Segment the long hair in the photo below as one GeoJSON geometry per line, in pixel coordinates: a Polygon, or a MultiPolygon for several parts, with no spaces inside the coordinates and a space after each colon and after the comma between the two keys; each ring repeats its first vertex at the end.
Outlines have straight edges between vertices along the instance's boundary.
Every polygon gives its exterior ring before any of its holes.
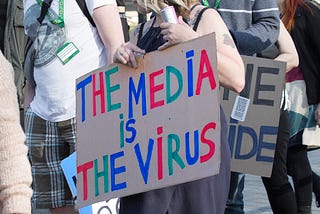
{"type": "Polygon", "coordinates": [[[286,28],[290,33],[294,26],[294,19],[296,11],[299,5],[300,6],[310,10],[311,13],[312,11],[311,9],[304,0],[284,0],[284,3],[282,11],[282,20],[286,28]]]}

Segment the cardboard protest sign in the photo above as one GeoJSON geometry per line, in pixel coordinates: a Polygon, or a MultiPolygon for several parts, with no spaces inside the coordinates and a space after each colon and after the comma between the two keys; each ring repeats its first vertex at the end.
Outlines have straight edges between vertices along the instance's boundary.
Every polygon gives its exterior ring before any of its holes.
{"type": "Polygon", "coordinates": [[[124,196],[159,188],[190,181],[217,174],[220,166],[220,139],[219,88],[216,64],[216,50],[214,33],[201,38],[171,47],[164,51],[158,51],[146,54],[140,63],[138,69],[133,69],[121,64],[116,64],[96,70],[82,77],[77,80],[76,100],[77,122],[77,206],[81,207],[112,198],[124,196]]]}
{"type": "Polygon", "coordinates": [[[242,56],[246,70],[246,84],[244,89],[238,97],[236,93],[226,89],[221,89],[221,104],[225,112],[229,126],[228,134],[232,157],[232,162],[231,167],[233,171],[252,174],[262,176],[270,177],[272,170],[280,113],[280,109],[282,93],[284,86],[284,80],[286,63],[282,62],[254,57],[242,56]]]}
{"type": "MultiPolygon", "coordinates": [[[[61,166],[71,192],[74,199],[76,202],[77,196],[77,192],[76,185],[77,181],[76,176],[77,175],[76,170],[76,151],[69,156],[61,161],[61,166]]],[[[119,212],[119,206],[120,200],[119,198],[115,198],[108,201],[104,201],[100,202],[84,207],[83,207],[78,210],[79,214],[106,214],[104,213],[113,214],[118,214],[119,212]]]]}

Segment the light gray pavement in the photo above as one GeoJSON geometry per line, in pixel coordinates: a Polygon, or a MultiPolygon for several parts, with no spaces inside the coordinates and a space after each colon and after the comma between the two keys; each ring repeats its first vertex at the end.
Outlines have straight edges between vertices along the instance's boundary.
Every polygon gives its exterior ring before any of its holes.
{"type": "MultiPolygon", "coordinates": [[[[244,194],[245,212],[247,214],[272,214],[272,213],[268,200],[266,192],[260,177],[259,176],[249,175],[250,174],[246,175],[244,194]]],[[[320,150],[316,150],[308,153],[312,168],[316,173],[320,173],[320,150]]],[[[313,198],[312,213],[313,214],[320,214],[320,209],[315,206],[314,200],[313,198]]]]}

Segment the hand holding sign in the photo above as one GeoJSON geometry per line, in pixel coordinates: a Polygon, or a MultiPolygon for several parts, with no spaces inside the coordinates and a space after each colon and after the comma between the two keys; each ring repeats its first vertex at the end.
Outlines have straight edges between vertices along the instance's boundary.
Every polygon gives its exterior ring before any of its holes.
{"type": "Polygon", "coordinates": [[[141,49],[132,43],[130,42],[129,42],[122,44],[116,51],[114,57],[114,61],[122,63],[134,68],[138,68],[137,67],[136,55],[144,55],[145,53],[145,51],[141,49]]]}

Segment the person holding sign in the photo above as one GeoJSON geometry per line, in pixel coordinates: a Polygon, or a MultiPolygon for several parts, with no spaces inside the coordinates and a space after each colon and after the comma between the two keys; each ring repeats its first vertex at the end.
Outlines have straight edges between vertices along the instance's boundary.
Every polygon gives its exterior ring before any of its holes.
{"type": "MultiPolygon", "coordinates": [[[[240,92],[244,86],[244,68],[243,63],[230,34],[226,26],[219,15],[215,10],[201,6],[197,1],[191,2],[184,0],[172,0],[166,1],[160,0],[155,2],[147,0],[137,0],[137,4],[138,11],[142,13],[153,11],[156,15],[147,22],[137,26],[133,31],[130,42],[125,44],[116,51],[115,58],[119,62],[133,66],[137,66],[134,54],[131,50],[136,44],[147,52],[161,50],[178,43],[190,40],[214,32],[216,33],[217,51],[217,65],[220,84],[237,92],[240,92]],[[160,10],[168,6],[173,6],[178,16],[175,23],[164,22],[164,17],[161,17],[160,10]]],[[[135,213],[145,214],[150,213],[157,213],[161,214],[170,213],[189,213],[204,214],[208,213],[219,214],[224,212],[229,187],[230,175],[230,152],[227,140],[227,125],[223,111],[221,109],[221,158],[220,173],[217,175],[186,183],[151,191],[121,198],[120,209],[120,214],[135,213]]]]}
{"type": "Polygon", "coordinates": [[[40,0],[24,0],[24,23],[26,33],[36,35],[37,46],[34,67],[34,77],[36,85],[32,86],[27,78],[25,89],[25,123],[26,141],[29,148],[29,158],[31,162],[33,177],[33,186],[34,194],[32,200],[33,207],[37,209],[51,209],[51,213],[74,213],[74,201],[60,165],[62,160],[74,152],[76,140],[76,121],[75,116],[76,106],[75,79],[95,69],[113,62],[113,56],[115,51],[124,41],[118,9],[115,0],[104,0],[96,1],[86,0],[87,9],[96,24],[96,28],[92,26],[75,1],[63,0],[44,1],[40,0]],[[39,29],[32,28],[37,24],[41,8],[45,4],[50,6],[39,29]]]}

